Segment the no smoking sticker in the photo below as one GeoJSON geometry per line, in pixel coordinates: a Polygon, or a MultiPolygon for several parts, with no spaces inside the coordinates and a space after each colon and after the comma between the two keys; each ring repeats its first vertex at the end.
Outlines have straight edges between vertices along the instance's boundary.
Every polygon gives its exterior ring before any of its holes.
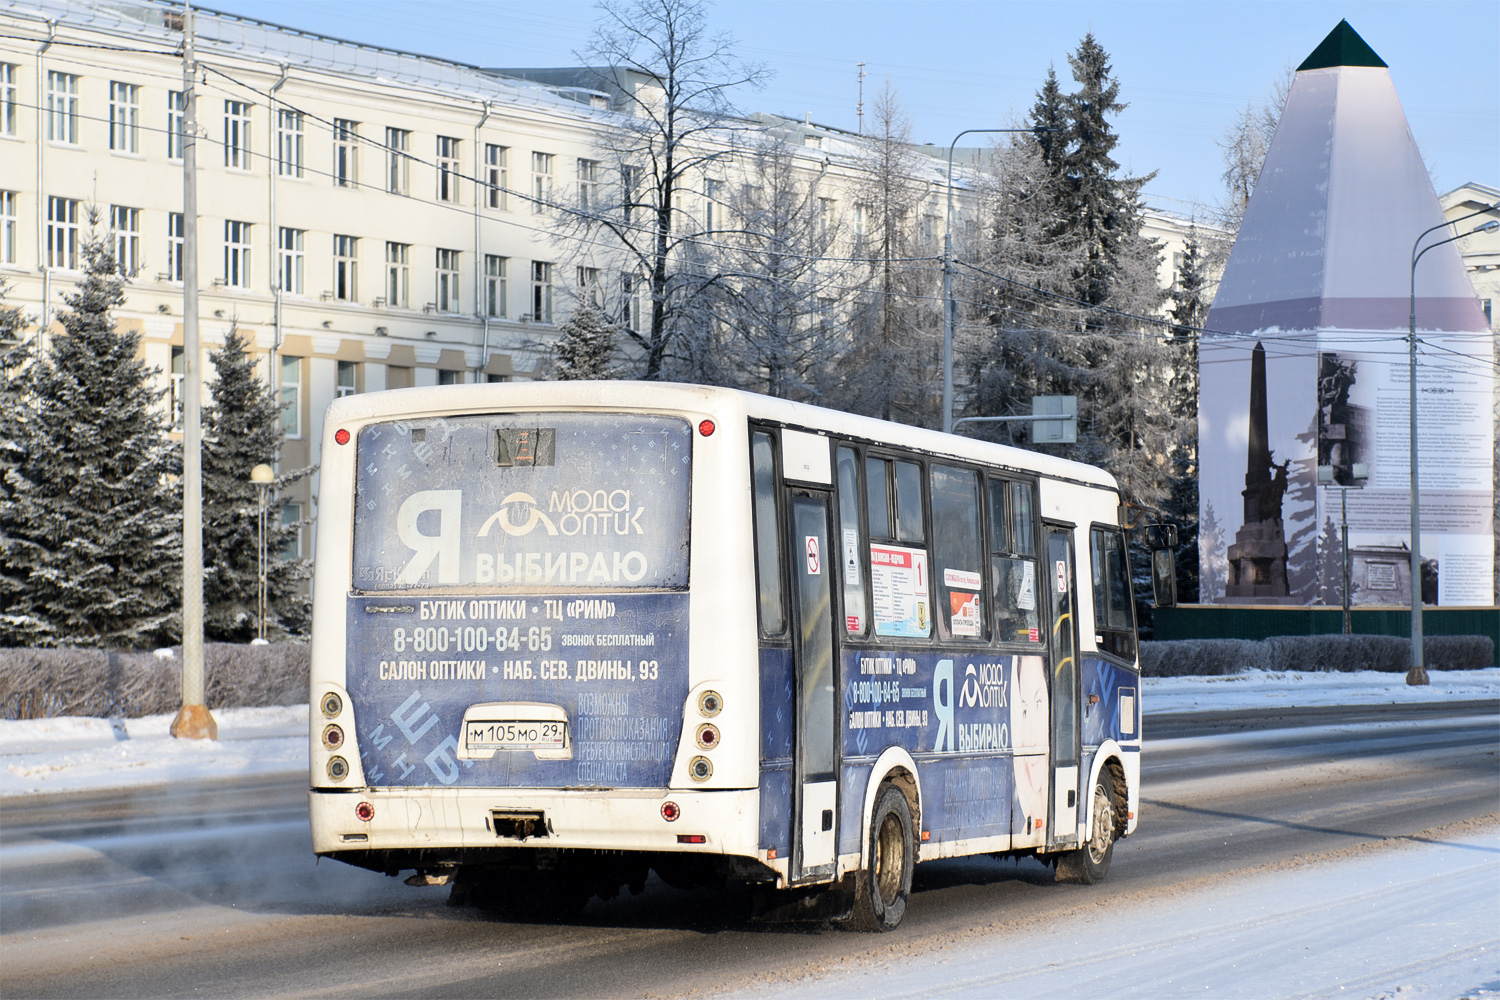
{"type": "Polygon", "coordinates": [[[807,569],[808,575],[815,576],[821,574],[821,564],[819,542],[818,536],[805,536],[805,542],[807,569]]]}

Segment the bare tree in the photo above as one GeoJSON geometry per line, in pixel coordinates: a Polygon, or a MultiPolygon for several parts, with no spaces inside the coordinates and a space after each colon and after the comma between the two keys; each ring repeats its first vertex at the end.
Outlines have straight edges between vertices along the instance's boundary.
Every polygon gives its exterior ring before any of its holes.
{"type": "Polygon", "coordinates": [[[1238,229],[1276,130],[1294,78],[1293,70],[1288,66],[1273,83],[1270,93],[1258,100],[1250,99],[1217,142],[1223,152],[1225,169],[1222,175],[1226,198],[1220,209],[1220,223],[1230,234],[1230,243],[1238,229]]]}
{"type": "Polygon", "coordinates": [[[705,278],[682,267],[688,249],[709,239],[713,174],[754,126],[733,116],[728,93],[741,85],[758,85],[768,75],[762,67],[737,61],[729,37],[710,34],[700,0],[631,0],[600,3],[601,19],[580,58],[595,69],[599,87],[613,95],[616,114],[597,142],[601,160],[580,162],[577,191],[558,200],[565,210],[559,221],[559,235],[585,247],[605,242],[623,253],[625,275],[649,288],[650,310],[624,328],[643,353],[642,375],[648,379],[661,378],[676,331],[675,314],[684,311],[705,285],[705,278]],[[615,170],[614,184],[602,182],[594,172],[602,166],[615,170]]]}
{"type": "Polygon", "coordinates": [[[911,126],[889,82],[873,102],[873,129],[864,139],[860,167],[864,178],[855,186],[856,214],[853,255],[866,263],[864,287],[849,321],[855,344],[846,360],[840,392],[842,408],[910,423],[934,426],[939,418],[940,322],[938,245],[921,217],[929,187],[919,177],[932,162],[911,145],[911,126]]]}
{"type": "Polygon", "coordinates": [[[825,197],[817,174],[799,163],[798,149],[781,136],[768,133],[756,144],[746,163],[746,176],[753,178],[728,198],[728,230],[713,233],[712,259],[705,262],[704,272],[718,275],[700,337],[695,337],[696,378],[807,402],[822,399],[835,360],[847,345],[839,320],[847,300],[847,265],[825,260],[835,255],[844,229],[833,199],[825,197]]]}

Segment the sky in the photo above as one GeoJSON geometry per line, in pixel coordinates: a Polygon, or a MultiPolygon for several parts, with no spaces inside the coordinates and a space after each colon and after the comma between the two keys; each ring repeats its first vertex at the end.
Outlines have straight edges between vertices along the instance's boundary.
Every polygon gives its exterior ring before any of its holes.
{"type": "MultiPolygon", "coordinates": [[[[860,128],[858,63],[863,62],[865,122],[869,124],[875,96],[889,83],[912,122],[914,141],[945,147],[965,129],[1007,127],[1024,116],[1051,65],[1065,90],[1073,87],[1067,57],[1089,31],[1109,54],[1127,108],[1114,120],[1120,140],[1115,157],[1130,174],[1157,173],[1144,190],[1151,205],[1189,216],[1222,200],[1220,140],[1246,103],[1269,99],[1277,80],[1302,61],[1343,18],[1387,61],[1414,135],[1440,194],[1473,180],[1500,187],[1500,63],[1494,52],[1500,33],[1500,4],[1490,0],[1347,2],[1268,0],[1260,2],[1145,2],[837,0],[726,0],[709,7],[710,29],[733,36],[741,59],[764,64],[774,75],[762,89],[733,95],[740,109],[811,118],[821,124],[852,130],[860,128]]],[[[355,41],[490,67],[577,65],[597,17],[593,4],[567,0],[210,0],[204,6],[355,41]]]]}

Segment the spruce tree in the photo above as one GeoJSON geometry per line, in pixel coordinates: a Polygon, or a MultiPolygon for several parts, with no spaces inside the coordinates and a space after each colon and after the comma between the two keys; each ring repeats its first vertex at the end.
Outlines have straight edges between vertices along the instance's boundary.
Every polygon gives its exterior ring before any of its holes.
{"type": "Polygon", "coordinates": [[[57,318],[64,328],[38,360],[28,380],[30,427],[14,466],[7,469],[2,513],[7,589],[0,644],[16,646],[78,646],[139,649],[179,637],[182,571],[181,510],[175,451],[168,438],[160,400],[167,390],[153,388],[151,374],[138,356],[139,333],[117,329],[110,313],[124,301],[123,284],[108,242],[91,236],[83,245],[84,277],[57,318]],[[9,588],[18,579],[25,583],[18,591],[9,588]]]}
{"type": "Polygon", "coordinates": [[[551,376],[558,380],[606,379],[612,377],[611,362],[614,354],[616,330],[599,310],[586,306],[578,309],[560,329],[553,350],[556,363],[551,376]]]}
{"type": "MultiPolygon", "coordinates": [[[[0,623],[6,622],[27,584],[28,574],[21,560],[16,529],[21,511],[16,499],[25,483],[18,474],[28,450],[27,441],[35,424],[33,391],[31,385],[34,358],[33,341],[20,339],[25,321],[20,308],[4,305],[9,285],[0,277],[0,623]]],[[[7,644],[5,626],[0,624],[0,646],[7,644]]]]}
{"type": "MultiPolygon", "coordinates": [[[[258,610],[260,489],[248,479],[257,464],[276,465],[283,439],[280,405],[271,387],[258,376],[254,358],[247,350],[247,341],[236,327],[231,329],[222,348],[210,354],[215,373],[211,388],[212,403],[204,408],[203,487],[205,637],[215,641],[244,642],[258,635],[258,610]]],[[[311,575],[307,561],[281,558],[300,526],[282,524],[280,491],[312,471],[308,468],[278,477],[266,490],[267,633],[304,634],[308,623],[308,601],[300,586],[311,575]]]]}

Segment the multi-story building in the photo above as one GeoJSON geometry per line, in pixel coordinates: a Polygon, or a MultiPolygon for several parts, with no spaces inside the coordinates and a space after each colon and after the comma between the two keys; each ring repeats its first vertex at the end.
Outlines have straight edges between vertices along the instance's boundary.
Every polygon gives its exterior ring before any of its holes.
{"type": "MultiPolygon", "coordinates": [[[[599,160],[599,136],[618,109],[623,88],[652,82],[621,76],[599,90],[580,84],[600,77],[581,70],[491,70],[314,35],[227,14],[195,13],[197,244],[203,362],[233,326],[248,336],[285,405],[283,470],[318,464],[323,409],[336,396],[379,389],[529,378],[544,364],[555,330],[581,298],[602,304],[617,317],[639,316],[641,286],[605,248],[567,240],[553,224],[558,205],[583,206],[605,184],[620,184],[599,160]]],[[[183,373],[183,141],[186,122],[183,11],[179,5],[137,0],[104,5],[66,0],[13,0],[0,4],[0,274],[44,338],[65,293],[78,281],[82,240],[92,231],[113,241],[128,286],[117,321],[142,333],[145,360],[179,389],[183,373]]],[[[820,211],[858,231],[859,138],[846,132],[769,115],[750,120],[789,139],[800,168],[820,179],[820,211]]],[[[940,153],[919,147],[919,209],[912,223],[929,246],[938,247],[946,220],[947,166],[940,153]]],[[[704,174],[682,198],[705,230],[745,178],[704,174]]],[[[1168,239],[1162,282],[1169,285],[1187,223],[1156,214],[1151,235],[1168,239]]],[[[313,513],[316,478],[295,486],[283,516],[289,524],[313,513]]],[[[954,186],[961,225],[971,185],[954,186]]]]}

